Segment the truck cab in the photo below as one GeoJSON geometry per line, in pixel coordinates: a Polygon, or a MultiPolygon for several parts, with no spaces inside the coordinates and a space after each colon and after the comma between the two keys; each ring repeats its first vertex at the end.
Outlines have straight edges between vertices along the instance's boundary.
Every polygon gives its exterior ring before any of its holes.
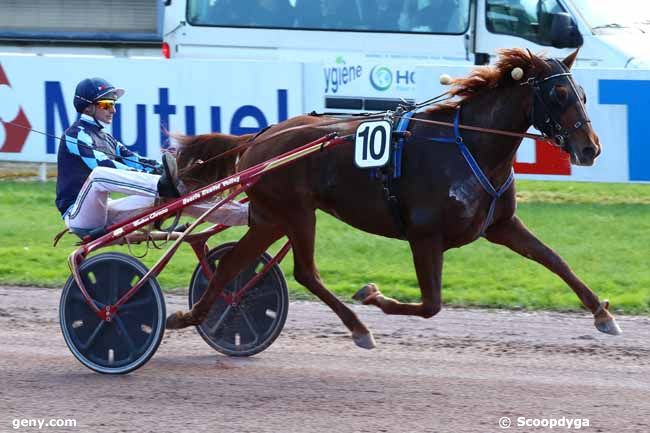
{"type": "Polygon", "coordinates": [[[170,57],[316,61],[322,61],[338,56],[363,56],[367,58],[398,59],[405,62],[431,64],[488,63],[499,47],[523,47],[553,56],[564,56],[574,49],[581,47],[577,66],[601,68],[645,68],[649,66],[647,43],[650,26],[650,5],[640,0],[620,0],[616,2],[596,2],[585,0],[324,0],[317,1],[296,0],[166,0],[164,25],[164,40],[170,57]]]}
{"type": "Polygon", "coordinates": [[[483,0],[477,2],[477,19],[475,23],[476,36],[473,51],[477,57],[485,59],[501,47],[519,46],[527,48],[534,52],[546,51],[550,55],[560,57],[575,48],[580,48],[577,66],[593,68],[647,68],[648,51],[647,44],[650,40],[647,32],[650,28],[650,6],[646,3],[634,0],[621,0],[617,2],[597,2],[586,0],[483,0]]]}

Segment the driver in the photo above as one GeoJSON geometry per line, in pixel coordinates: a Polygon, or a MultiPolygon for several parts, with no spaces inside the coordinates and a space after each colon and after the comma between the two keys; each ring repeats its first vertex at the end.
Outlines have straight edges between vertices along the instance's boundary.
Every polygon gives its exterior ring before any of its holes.
{"type": "MultiPolygon", "coordinates": [[[[175,157],[169,153],[163,153],[162,163],[144,158],[130,150],[106,131],[105,127],[111,124],[116,110],[116,101],[125,94],[124,89],[117,88],[102,78],[86,78],[77,85],[74,97],[74,107],[81,117],[64,132],[58,150],[56,200],[56,205],[69,229],[81,236],[89,235],[97,237],[105,232],[105,227],[125,219],[154,206],[157,198],[176,198],[189,191],[178,177],[175,157]],[[121,193],[127,196],[116,200],[109,197],[111,193],[121,193]]],[[[226,218],[227,209],[223,210],[220,221],[228,225],[247,224],[247,207],[239,210],[235,218],[226,218]]],[[[204,204],[188,214],[196,214],[205,209],[204,204]]]]}

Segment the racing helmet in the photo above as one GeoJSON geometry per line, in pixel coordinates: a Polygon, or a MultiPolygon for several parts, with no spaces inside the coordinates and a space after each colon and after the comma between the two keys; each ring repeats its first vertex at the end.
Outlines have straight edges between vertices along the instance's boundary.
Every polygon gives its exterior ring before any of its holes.
{"type": "Polygon", "coordinates": [[[90,105],[101,99],[107,99],[118,100],[125,92],[125,90],[121,88],[117,88],[102,78],[86,78],[77,85],[74,98],[74,106],[77,112],[81,113],[90,105]]]}

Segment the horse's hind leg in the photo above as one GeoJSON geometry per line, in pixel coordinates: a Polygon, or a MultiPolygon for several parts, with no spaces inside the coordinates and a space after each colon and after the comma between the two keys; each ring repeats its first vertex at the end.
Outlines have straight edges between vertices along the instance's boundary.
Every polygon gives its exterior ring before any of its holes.
{"type": "Polygon", "coordinates": [[[252,226],[240,240],[235,247],[226,254],[219,262],[216,270],[203,295],[190,311],[186,312],[178,311],[168,316],[166,324],[167,329],[177,329],[200,324],[207,316],[212,306],[228,283],[243,269],[258,257],[274,242],[284,235],[277,227],[263,226],[252,226]]]}
{"type": "Polygon", "coordinates": [[[374,284],[370,283],[354,295],[353,299],[360,300],[365,304],[378,306],[385,314],[404,315],[413,315],[428,318],[433,316],[441,310],[441,279],[443,259],[442,243],[435,237],[421,237],[423,238],[409,240],[421,294],[422,303],[403,303],[383,295],[374,284]]]}
{"type": "Polygon", "coordinates": [[[523,256],[538,262],[563,279],[572,289],[582,302],[584,306],[594,314],[596,328],[602,332],[614,335],[622,333],[614,318],[607,310],[607,302],[601,303],[597,295],[574,273],[566,262],[554,251],[538,239],[523,223],[518,217],[514,216],[490,227],[486,232],[486,237],[489,241],[506,246],[523,256]]]}
{"type": "Polygon", "coordinates": [[[295,211],[290,213],[291,220],[287,234],[292,244],[294,259],[294,276],[297,281],[308,289],[335,312],[351,332],[355,343],[360,347],[370,349],[375,347],[374,339],[371,333],[352,310],[325,287],[321,279],[314,260],[315,234],[316,219],[314,211],[306,212],[295,211]]]}

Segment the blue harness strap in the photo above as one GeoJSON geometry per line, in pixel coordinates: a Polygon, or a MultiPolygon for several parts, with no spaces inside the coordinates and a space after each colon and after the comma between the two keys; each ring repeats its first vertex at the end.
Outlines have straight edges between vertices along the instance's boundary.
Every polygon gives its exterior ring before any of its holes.
{"type": "MultiPolygon", "coordinates": [[[[393,161],[393,178],[395,179],[401,177],[402,156],[405,139],[404,137],[400,137],[395,144],[394,148],[393,161]]],[[[415,113],[415,111],[410,111],[403,114],[399,121],[395,130],[397,132],[403,132],[407,131],[410,121],[412,117],[415,113]]]]}
{"type": "MultiPolygon", "coordinates": [[[[395,179],[401,177],[402,155],[405,142],[405,137],[401,137],[396,141],[391,144],[391,161],[393,168],[392,178],[395,179]]],[[[410,121],[415,112],[410,110],[402,115],[394,130],[396,132],[403,132],[407,131],[410,121]]],[[[370,173],[371,177],[379,180],[382,176],[378,168],[371,168],[370,173]]]]}
{"type": "Polygon", "coordinates": [[[487,229],[492,222],[497,201],[510,187],[514,181],[514,170],[511,169],[510,175],[501,187],[497,189],[492,185],[490,181],[481,169],[479,165],[464,142],[460,132],[459,124],[460,120],[460,107],[456,112],[454,119],[454,132],[455,138],[450,137],[428,138],[432,141],[449,143],[456,142],[460,152],[468,164],[473,173],[483,188],[492,198],[486,219],[485,219],[480,231],[480,236],[484,236],[487,229]]]}

